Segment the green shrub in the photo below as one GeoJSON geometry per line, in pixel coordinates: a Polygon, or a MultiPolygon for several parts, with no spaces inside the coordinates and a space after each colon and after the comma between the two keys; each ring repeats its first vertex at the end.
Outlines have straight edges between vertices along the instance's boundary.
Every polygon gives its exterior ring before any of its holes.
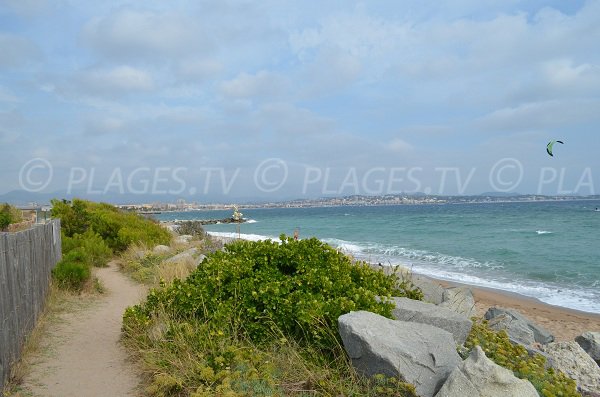
{"type": "Polygon", "coordinates": [[[10,214],[6,213],[7,212],[0,211],[0,231],[4,231],[11,223],[11,219],[10,214]]]}
{"type": "Polygon", "coordinates": [[[9,225],[13,223],[17,223],[22,221],[22,214],[20,210],[6,203],[0,206],[0,231],[3,231],[7,229],[9,225]]]}
{"type": "Polygon", "coordinates": [[[271,340],[274,333],[280,332],[287,337],[322,349],[326,351],[340,342],[337,330],[337,320],[339,316],[354,310],[366,310],[390,317],[393,305],[387,298],[394,296],[419,297],[420,291],[411,289],[405,282],[399,285],[396,275],[387,276],[363,263],[354,263],[346,256],[315,238],[297,241],[281,236],[281,244],[269,241],[252,242],[248,241],[238,241],[226,246],[225,250],[212,253],[185,281],[175,280],[172,285],[150,292],[147,302],[128,311],[125,320],[148,321],[157,310],[164,307],[169,313],[182,318],[192,318],[217,324],[235,324],[254,342],[262,343],[271,340]]]}
{"type": "Polygon", "coordinates": [[[514,372],[515,376],[530,381],[542,397],[552,397],[556,396],[569,397],[581,397],[576,388],[576,383],[561,372],[555,372],[551,369],[545,369],[545,363],[546,359],[540,355],[530,356],[524,347],[510,342],[508,335],[505,331],[495,332],[489,328],[486,321],[476,321],[473,326],[465,345],[469,350],[478,344],[483,349],[487,357],[497,364],[514,372]]]}
{"type": "Polygon", "coordinates": [[[89,230],[83,234],[76,234],[71,237],[69,237],[63,234],[62,241],[62,248],[63,254],[66,254],[77,248],[86,255],[89,264],[96,267],[104,267],[111,258],[113,253],[111,249],[98,234],[89,230]]]}
{"type": "Polygon", "coordinates": [[[91,274],[90,268],[87,262],[88,258],[86,254],[80,250],[74,249],[67,254],[63,258],[52,271],[52,275],[60,288],[72,290],[79,292],[90,278],[91,274]]]}
{"type": "Polygon", "coordinates": [[[157,223],[133,213],[126,213],[109,204],[103,203],[95,203],[74,198],[73,202],[53,200],[52,216],[61,219],[61,226],[66,237],[73,237],[77,235],[83,235],[87,233],[98,234],[108,247],[115,252],[121,252],[134,243],[140,243],[150,246],[169,243],[171,239],[171,234],[157,223]]]}

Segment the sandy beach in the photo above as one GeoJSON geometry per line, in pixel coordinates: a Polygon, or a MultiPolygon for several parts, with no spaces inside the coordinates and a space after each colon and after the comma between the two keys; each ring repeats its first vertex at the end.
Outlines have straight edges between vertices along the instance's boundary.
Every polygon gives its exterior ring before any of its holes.
{"type": "Polygon", "coordinates": [[[435,280],[445,287],[458,286],[470,288],[474,294],[477,316],[482,317],[489,308],[495,306],[515,309],[536,323],[550,331],[555,337],[557,341],[569,341],[587,331],[600,332],[600,314],[590,313],[575,310],[547,304],[537,299],[509,292],[441,280],[435,280]]]}

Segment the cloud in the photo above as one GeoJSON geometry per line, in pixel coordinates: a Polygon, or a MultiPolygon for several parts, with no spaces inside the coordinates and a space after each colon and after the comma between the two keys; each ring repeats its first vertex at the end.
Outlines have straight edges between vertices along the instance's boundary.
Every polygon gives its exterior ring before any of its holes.
{"type": "Polygon", "coordinates": [[[387,144],[387,148],[393,152],[401,154],[405,154],[405,153],[413,151],[413,146],[407,142],[401,139],[397,138],[396,138],[387,144]]]}
{"type": "Polygon", "coordinates": [[[41,52],[35,44],[27,38],[12,34],[0,32],[0,69],[5,68],[18,68],[26,65],[41,58],[41,52]]]}
{"type": "Polygon", "coordinates": [[[202,26],[183,14],[172,12],[141,11],[127,9],[121,9],[103,17],[96,17],[86,24],[83,30],[83,38],[92,48],[109,57],[119,59],[135,59],[142,57],[157,59],[161,59],[165,57],[185,55],[191,53],[196,54],[205,52],[212,47],[211,40],[208,34],[202,30],[202,26]]]}
{"type": "Polygon", "coordinates": [[[113,96],[130,94],[151,91],[154,87],[154,82],[152,76],[145,71],[128,66],[121,66],[110,69],[90,69],[80,72],[76,79],[81,94],[88,95],[113,96]]]}
{"type": "Polygon", "coordinates": [[[249,74],[244,72],[240,74],[234,79],[222,82],[220,92],[227,97],[236,98],[271,97],[276,96],[284,92],[287,82],[282,76],[269,72],[263,70],[255,74],[249,74]]]}
{"type": "Polygon", "coordinates": [[[475,125],[484,130],[508,130],[512,131],[517,130],[532,130],[549,128],[554,129],[572,125],[574,123],[588,122],[594,120],[600,120],[600,116],[597,111],[600,107],[600,100],[596,99],[590,99],[588,100],[552,100],[522,104],[512,107],[499,109],[492,112],[475,121],[475,125]]]}
{"type": "Polygon", "coordinates": [[[204,58],[185,59],[180,62],[177,68],[178,75],[182,80],[203,81],[216,76],[223,71],[224,67],[222,63],[214,59],[204,58]]]}

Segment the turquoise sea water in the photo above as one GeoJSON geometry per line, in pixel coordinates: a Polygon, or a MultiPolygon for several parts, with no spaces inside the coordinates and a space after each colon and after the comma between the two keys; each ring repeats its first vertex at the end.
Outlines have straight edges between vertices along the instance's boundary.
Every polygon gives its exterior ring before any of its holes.
{"type": "MultiPolygon", "coordinates": [[[[415,272],[439,278],[499,289],[534,297],[551,304],[600,314],[600,213],[593,210],[600,205],[600,201],[570,201],[564,202],[423,205],[270,209],[243,210],[244,217],[251,221],[241,225],[242,237],[251,239],[276,238],[283,232],[291,236],[297,227],[301,238],[314,236],[362,259],[381,264],[402,264],[413,268],[415,272]]],[[[218,219],[230,216],[232,211],[191,211],[164,213],[156,216],[159,220],[190,219],[218,219]]],[[[207,226],[206,230],[212,233],[231,236],[235,234],[235,225],[221,224],[207,226]]]]}

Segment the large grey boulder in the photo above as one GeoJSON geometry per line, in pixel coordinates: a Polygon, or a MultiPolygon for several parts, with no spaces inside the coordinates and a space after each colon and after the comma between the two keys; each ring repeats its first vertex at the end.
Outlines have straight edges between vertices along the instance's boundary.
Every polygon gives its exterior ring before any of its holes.
{"type": "Polygon", "coordinates": [[[566,375],[575,380],[578,386],[582,391],[590,393],[600,393],[600,368],[596,363],[581,347],[577,342],[572,341],[568,342],[561,342],[553,343],[543,346],[543,351],[552,358],[552,367],[565,373],[566,375]]]}
{"type": "Polygon", "coordinates": [[[198,252],[197,248],[193,247],[174,256],[165,260],[164,263],[168,264],[173,263],[177,263],[189,261],[194,261],[194,255],[198,252]]]}
{"type": "Polygon", "coordinates": [[[153,253],[158,255],[168,253],[171,251],[171,248],[165,245],[158,245],[153,248],[153,253]]]}
{"type": "Polygon", "coordinates": [[[346,313],[338,318],[339,330],[345,349],[351,360],[354,367],[364,375],[372,376],[377,374],[398,377],[414,385],[419,395],[425,397],[432,397],[440,388],[450,373],[461,361],[456,351],[454,340],[451,333],[430,325],[392,320],[376,314],[364,311],[346,313]]]}
{"type": "Polygon", "coordinates": [[[448,308],[469,318],[475,316],[475,301],[471,289],[466,287],[452,287],[444,290],[442,297],[442,302],[440,306],[448,308]]]}
{"type": "Polygon", "coordinates": [[[589,355],[600,365],[600,332],[586,332],[581,335],[576,337],[575,340],[582,348],[589,355]]]}
{"type": "Polygon", "coordinates": [[[444,289],[439,283],[421,275],[411,274],[409,281],[411,281],[413,285],[419,288],[423,293],[424,297],[424,301],[438,305],[443,302],[443,297],[444,289]]]}
{"type": "Polygon", "coordinates": [[[193,236],[189,235],[180,235],[176,237],[175,236],[174,242],[178,244],[186,244],[190,242],[193,238],[193,236]]]}
{"type": "Polygon", "coordinates": [[[488,359],[482,349],[477,345],[473,350],[468,358],[453,371],[436,396],[439,397],[539,397],[538,393],[529,381],[516,378],[511,371],[500,366],[488,359]]]}
{"type": "Polygon", "coordinates": [[[396,307],[392,313],[393,317],[397,320],[427,324],[440,328],[449,332],[453,335],[455,342],[460,345],[464,343],[472,327],[472,321],[467,317],[446,308],[429,303],[414,300],[406,298],[394,297],[392,300],[396,307]]]}
{"type": "Polygon", "coordinates": [[[485,314],[485,319],[490,320],[501,315],[508,315],[514,319],[522,322],[526,323],[527,327],[533,331],[534,337],[535,342],[542,344],[546,344],[550,343],[554,341],[554,336],[548,331],[542,327],[536,324],[521,314],[517,311],[513,309],[509,309],[497,307],[491,307],[485,314]]]}
{"type": "Polygon", "coordinates": [[[495,331],[499,331],[503,330],[506,331],[511,341],[527,346],[532,346],[535,342],[534,332],[531,329],[526,322],[516,319],[508,314],[501,314],[489,320],[489,327],[495,331]]]}

